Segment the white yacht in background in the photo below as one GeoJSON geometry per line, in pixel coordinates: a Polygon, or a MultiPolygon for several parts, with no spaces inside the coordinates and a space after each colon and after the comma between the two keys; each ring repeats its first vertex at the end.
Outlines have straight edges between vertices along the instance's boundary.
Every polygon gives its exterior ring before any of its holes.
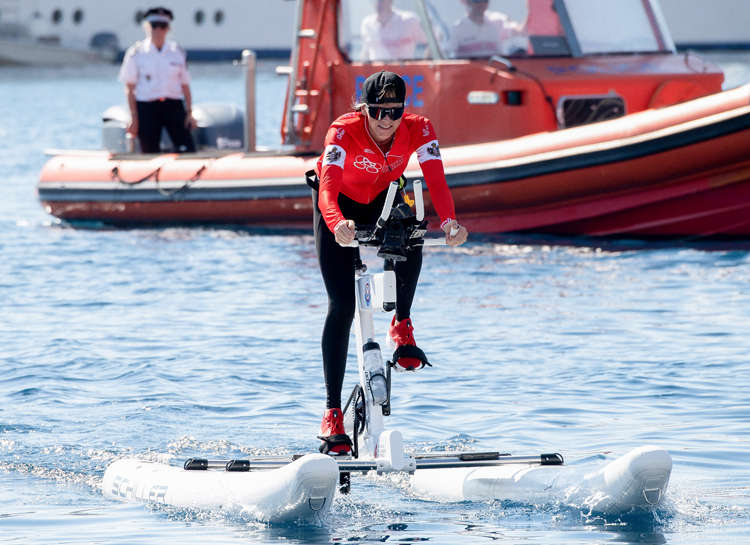
{"type": "Polygon", "coordinates": [[[750,49],[750,2],[746,0],[660,0],[662,12],[677,47],[683,49],[750,49]]]}
{"type": "MultiPolygon", "coordinates": [[[[292,46],[296,0],[290,0],[145,0],[0,0],[0,64],[44,64],[49,65],[80,64],[120,58],[127,47],[144,36],[141,26],[142,15],[150,7],[163,4],[175,13],[171,34],[188,53],[190,60],[226,60],[239,58],[242,50],[253,49],[261,57],[280,57],[288,55],[292,46]]],[[[661,0],[662,11],[678,49],[750,49],[750,12],[747,0],[661,0]]],[[[513,18],[525,13],[525,0],[491,0],[492,9],[503,11],[513,18]]]]}
{"type": "Polygon", "coordinates": [[[225,60],[239,58],[243,49],[254,49],[259,57],[288,56],[291,46],[296,2],[292,0],[145,0],[0,0],[0,64],[29,64],[46,65],[79,64],[100,60],[116,60],[131,45],[144,37],[142,18],[146,10],[157,5],[164,5],[174,12],[171,35],[188,53],[190,60],[225,60]]]}

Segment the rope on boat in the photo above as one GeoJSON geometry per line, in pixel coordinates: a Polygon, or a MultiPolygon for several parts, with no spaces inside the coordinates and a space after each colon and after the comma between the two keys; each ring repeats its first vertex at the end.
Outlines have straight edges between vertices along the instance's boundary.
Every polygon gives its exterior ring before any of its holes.
{"type": "Polygon", "coordinates": [[[180,187],[172,190],[168,190],[161,187],[160,186],[159,174],[162,167],[160,166],[155,170],[139,180],[133,181],[124,180],[120,175],[118,166],[113,167],[112,172],[112,178],[121,183],[132,186],[142,183],[152,178],[153,178],[156,184],[156,190],[163,196],[171,198],[184,190],[188,189],[194,182],[198,180],[207,168],[207,165],[202,165],[200,169],[196,172],[194,176],[188,180],[180,187]]]}
{"type": "Polygon", "coordinates": [[[167,190],[160,187],[158,178],[157,176],[156,183],[156,188],[159,193],[164,196],[171,198],[184,190],[188,189],[193,183],[199,179],[202,174],[206,169],[206,165],[202,165],[200,169],[196,172],[194,176],[188,180],[180,187],[176,189],[172,190],[167,190]]]}
{"type": "Polygon", "coordinates": [[[152,177],[155,177],[155,180],[158,184],[158,175],[161,169],[161,166],[154,171],[147,175],[141,179],[136,181],[127,181],[123,179],[120,175],[118,166],[114,166],[112,170],[112,177],[117,181],[124,184],[129,185],[134,185],[139,184],[147,180],[152,177]]]}

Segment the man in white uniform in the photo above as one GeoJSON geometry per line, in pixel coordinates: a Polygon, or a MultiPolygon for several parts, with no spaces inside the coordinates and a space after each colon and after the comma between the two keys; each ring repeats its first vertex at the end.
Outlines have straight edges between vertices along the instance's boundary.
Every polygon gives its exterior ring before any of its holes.
{"type": "Polygon", "coordinates": [[[447,49],[451,58],[465,58],[488,57],[495,55],[507,54],[512,51],[507,51],[503,44],[509,44],[523,33],[521,26],[500,12],[487,12],[489,0],[462,0],[468,10],[466,16],[455,23],[449,38],[447,49]]]}
{"type": "Polygon", "coordinates": [[[186,63],[186,55],[176,42],[166,39],[173,16],[170,10],[161,7],[148,10],[144,16],[150,36],[127,49],[118,79],[124,85],[132,120],[127,129],[128,133],[139,138],[142,153],[159,153],[162,127],[166,128],[177,152],[195,152],[195,147],[190,131],[197,126],[192,114],[192,101],[190,89],[190,76],[186,63]]]}
{"type": "Polygon", "coordinates": [[[414,13],[392,8],[393,0],[376,0],[376,12],[364,18],[361,24],[361,31],[363,46],[361,59],[365,61],[381,61],[414,59],[417,44],[427,44],[418,16],[414,13]]]}

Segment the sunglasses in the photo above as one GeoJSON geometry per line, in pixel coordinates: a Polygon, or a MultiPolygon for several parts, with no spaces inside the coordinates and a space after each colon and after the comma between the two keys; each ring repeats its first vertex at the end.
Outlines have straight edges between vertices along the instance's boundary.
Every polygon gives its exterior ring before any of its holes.
{"type": "Polygon", "coordinates": [[[403,106],[399,107],[385,108],[376,106],[368,105],[367,110],[370,117],[377,120],[381,120],[387,115],[394,121],[400,119],[403,114],[405,109],[403,106]]]}
{"type": "Polygon", "coordinates": [[[169,27],[169,24],[164,22],[154,22],[150,24],[153,29],[165,29],[169,27]]]}

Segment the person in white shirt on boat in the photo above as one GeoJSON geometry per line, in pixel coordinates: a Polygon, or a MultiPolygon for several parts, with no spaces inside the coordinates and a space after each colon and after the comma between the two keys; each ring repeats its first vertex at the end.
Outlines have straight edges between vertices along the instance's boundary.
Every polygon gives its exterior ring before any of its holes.
{"type": "Polygon", "coordinates": [[[523,37],[524,33],[522,26],[510,19],[503,13],[487,11],[489,4],[489,0],[461,0],[467,9],[466,16],[456,22],[450,34],[447,46],[448,53],[451,58],[479,58],[512,53],[517,49],[523,49],[523,43],[519,48],[517,37],[523,37]]]}
{"type": "Polygon", "coordinates": [[[393,8],[393,0],[376,0],[376,12],[364,18],[361,23],[362,49],[361,59],[365,61],[381,61],[414,59],[417,45],[426,44],[426,39],[418,17],[415,13],[393,8]]]}
{"type": "Polygon", "coordinates": [[[162,7],[149,9],[145,15],[146,26],[149,36],[144,40],[136,43],[127,50],[117,79],[124,85],[132,120],[127,129],[128,133],[139,138],[142,153],[159,153],[162,127],[166,128],[176,150],[180,152],[195,152],[195,146],[190,131],[196,127],[196,122],[192,115],[192,98],[190,88],[190,74],[187,67],[185,53],[176,42],[166,38],[173,16],[171,11],[162,7]]]}

